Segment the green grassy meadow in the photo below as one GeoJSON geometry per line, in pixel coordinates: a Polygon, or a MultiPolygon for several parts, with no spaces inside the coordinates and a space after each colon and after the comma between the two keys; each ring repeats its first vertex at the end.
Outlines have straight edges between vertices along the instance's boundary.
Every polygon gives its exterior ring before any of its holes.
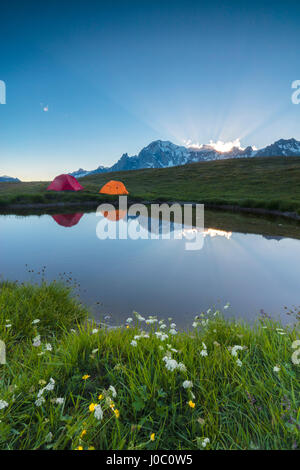
{"type": "Polygon", "coordinates": [[[284,327],[263,317],[252,327],[237,321],[224,320],[222,312],[211,310],[200,315],[187,331],[178,331],[170,319],[143,318],[137,313],[125,325],[115,329],[101,328],[88,320],[89,313],[68,288],[59,283],[26,285],[3,282],[0,287],[0,339],[6,343],[6,364],[1,365],[0,398],[0,449],[58,449],[83,450],[122,449],[126,450],[151,449],[191,450],[230,449],[295,449],[299,446],[300,408],[300,358],[294,343],[299,336],[299,318],[293,327],[284,327]]]}
{"type": "Polygon", "coordinates": [[[46,188],[50,182],[6,183],[0,183],[0,209],[13,204],[45,204],[61,202],[81,202],[92,201],[100,203],[107,200],[113,200],[117,198],[98,194],[101,186],[111,179],[122,180],[129,191],[131,199],[151,201],[189,201],[219,205],[234,205],[244,207],[296,212],[300,215],[300,157],[270,157],[266,158],[246,158],[203,162],[165,169],[151,169],[111,173],[88,176],[79,180],[85,189],[77,193],[73,192],[47,192],[46,188]]]}

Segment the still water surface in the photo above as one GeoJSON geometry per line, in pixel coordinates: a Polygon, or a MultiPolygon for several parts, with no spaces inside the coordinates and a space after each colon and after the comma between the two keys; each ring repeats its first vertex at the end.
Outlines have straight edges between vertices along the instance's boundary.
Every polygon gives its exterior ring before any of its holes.
{"type": "MultiPolygon", "coordinates": [[[[166,318],[171,316],[180,328],[191,324],[195,315],[213,306],[222,307],[229,301],[232,307],[224,312],[228,315],[253,321],[262,310],[275,317],[281,314],[283,322],[291,322],[290,318],[284,315],[284,307],[300,306],[300,241],[292,238],[267,237],[257,234],[244,234],[206,228],[203,237],[203,248],[197,251],[185,251],[185,240],[140,239],[136,240],[99,240],[96,235],[96,228],[100,218],[93,213],[77,214],[65,216],[0,216],[0,276],[4,279],[24,281],[39,281],[40,277],[36,273],[46,266],[46,280],[58,279],[61,273],[70,274],[80,285],[79,295],[82,301],[88,305],[97,319],[111,314],[111,324],[122,323],[133,310],[145,315],[151,314],[166,318]],[[25,264],[36,272],[28,272],[25,264]]],[[[140,224],[146,234],[149,220],[129,220],[125,219],[108,222],[112,224],[140,224]]]]}

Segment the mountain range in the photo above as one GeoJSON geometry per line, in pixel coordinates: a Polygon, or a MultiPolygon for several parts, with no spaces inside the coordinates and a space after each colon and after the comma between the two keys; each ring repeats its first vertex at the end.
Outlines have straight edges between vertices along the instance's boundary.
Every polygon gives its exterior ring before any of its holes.
{"type": "Polygon", "coordinates": [[[275,156],[300,156],[300,142],[293,138],[290,139],[281,139],[270,145],[260,149],[249,146],[244,149],[236,146],[232,147],[230,151],[223,151],[217,150],[213,144],[209,144],[198,146],[180,146],[168,141],[164,141],[158,140],[154,141],[140,151],[138,155],[130,156],[126,153],[113,165],[109,167],[100,166],[94,170],[90,171],[81,168],[69,174],[75,177],[80,178],[89,175],[110,172],[142,169],[149,168],[163,168],[176,166],[196,162],[235,158],[275,156]]]}
{"type": "Polygon", "coordinates": [[[15,178],[7,176],[0,176],[0,182],[19,182],[21,181],[17,178],[15,178]]]}
{"type": "MultiPolygon", "coordinates": [[[[157,140],[152,142],[141,150],[138,155],[130,156],[126,153],[111,167],[105,167],[101,165],[94,170],[88,170],[80,169],[69,174],[77,178],[95,174],[122,171],[152,168],[165,168],[197,162],[217,160],[234,158],[257,157],[280,156],[290,157],[291,156],[300,156],[300,142],[293,138],[289,139],[280,139],[272,144],[260,149],[250,146],[243,148],[234,145],[229,151],[221,151],[216,149],[214,144],[206,144],[198,146],[180,146],[168,141],[157,140]]],[[[0,182],[20,182],[20,179],[7,176],[0,176],[0,182]]]]}

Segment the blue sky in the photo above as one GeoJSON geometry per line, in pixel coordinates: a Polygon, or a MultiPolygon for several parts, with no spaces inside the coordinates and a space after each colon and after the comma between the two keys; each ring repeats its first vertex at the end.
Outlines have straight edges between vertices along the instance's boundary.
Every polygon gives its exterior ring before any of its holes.
{"type": "Polygon", "coordinates": [[[0,52],[0,80],[6,81],[7,103],[0,106],[0,173],[18,177],[24,180],[51,180],[55,175],[82,167],[90,170],[100,165],[111,165],[125,152],[133,156],[154,139],[170,140],[179,144],[189,141],[196,143],[207,143],[211,140],[231,141],[239,138],[243,146],[250,145],[262,147],[280,138],[300,137],[300,107],[291,103],[291,83],[300,78],[299,56],[300,28],[300,3],[295,1],[183,1],[130,0],[116,1],[20,1],[11,1],[1,7],[0,52]]]}

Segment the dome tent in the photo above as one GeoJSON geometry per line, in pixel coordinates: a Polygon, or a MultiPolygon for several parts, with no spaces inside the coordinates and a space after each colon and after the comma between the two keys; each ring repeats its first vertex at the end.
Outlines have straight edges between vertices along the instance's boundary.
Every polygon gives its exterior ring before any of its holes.
{"type": "Polygon", "coordinates": [[[66,174],[62,174],[58,176],[57,176],[48,187],[47,190],[60,191],[78,191],[83,189],[83,188],[76,179],[76,178],[70,175],[66,174]]]}
{"type": "Polygon", "coordinates": [[[99,192],[103,194],[118,195],[125,195],[129,194],[125,186],[122,182],[118,181],[111,180],[103,186],[99,192]]]}

